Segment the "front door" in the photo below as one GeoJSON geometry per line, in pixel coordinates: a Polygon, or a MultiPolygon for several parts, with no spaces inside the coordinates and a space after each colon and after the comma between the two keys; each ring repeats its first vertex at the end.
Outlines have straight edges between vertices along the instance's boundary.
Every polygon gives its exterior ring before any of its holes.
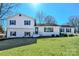
{"type": "Polygon", "coordinates": [[[30,37],[30,32],[24,32],[24,37],[30,37]]]}
{"type": "Polygon", "coordinates": [[[35,27],[35,34],[38,34],[38,27],[35,27]]]}

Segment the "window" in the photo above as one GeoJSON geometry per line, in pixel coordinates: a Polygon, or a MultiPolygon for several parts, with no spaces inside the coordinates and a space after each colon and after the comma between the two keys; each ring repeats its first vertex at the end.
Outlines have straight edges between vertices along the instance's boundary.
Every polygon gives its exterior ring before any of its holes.
{"type": "Polygon", "coordinates": [[[30,32],[24,32],[24,36],[30,36],[30,32]]]}
{"type": "Polygon", "coordinates": [[[16,20],[10,20],[10,25],[16,25],[16,20]]]}
{"type": "Polygon", "coordinates": [[[64,32],[64,28],[62,28],[61,27],[60,32],[64,32]]]}
{"type": "Polygon", "coordinates": [[[30,21],[29,20],[25,20],[24,23],[24,25],[30,25],[30,21]]]}
{"type": "Polygon", "coordinates": [[[16,32],[14,31],[15,32],[10,32],[10,36],[16,36],[16,32]]]}
{"type": "Polygon", "coordinates": [[[71,28],[66,28],[66,32],[71,32],[71,28]]]}
{"type": "Polygon", "coordinates": [[[44,32],[53,32],[53,28],[44,28],[44,32]]]}

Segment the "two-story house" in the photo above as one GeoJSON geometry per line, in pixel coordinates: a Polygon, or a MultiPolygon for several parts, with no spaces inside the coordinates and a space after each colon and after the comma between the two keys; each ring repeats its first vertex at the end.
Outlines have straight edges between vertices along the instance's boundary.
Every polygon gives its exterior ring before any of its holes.
{"type": "Polygon", "coordinates": [[[34,20],[32,17],[21,14],[16,14],[18,15],[8,17],[7,20],[7,38],[10,37],[8,38],[13,37],[32,37],[35,30],[34,25],[35,25],[34,20]]]}

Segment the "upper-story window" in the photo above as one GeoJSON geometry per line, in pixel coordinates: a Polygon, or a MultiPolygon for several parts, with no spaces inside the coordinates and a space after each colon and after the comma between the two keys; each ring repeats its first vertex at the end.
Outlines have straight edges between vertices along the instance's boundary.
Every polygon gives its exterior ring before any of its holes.
{"type": "Polygon", "coordinates": [[[30,23],[30,20],[25,20],[24,23],[24,25],[30,25],[31,21],[30,23]]]}
{"type": "Polygon", "coordinates": [[[53,32],[53,28],[46,28],[45,26],[44,31],[45,32],[53,32]]]}
{"type": "Polygon", "coordinates": [[[66,28],[66,32],[71,32],[71,28],[66,28]]]}
{"type": "Polygon", "coordinates": [[[16,25],[16,20],[10,20],[10,25],[16,25]]]}

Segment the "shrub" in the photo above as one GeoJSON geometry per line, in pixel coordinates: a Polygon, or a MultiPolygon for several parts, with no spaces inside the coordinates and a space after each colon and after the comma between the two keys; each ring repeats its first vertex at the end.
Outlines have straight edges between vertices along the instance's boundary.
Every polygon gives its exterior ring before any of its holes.
{"type": "Polygon", "coordinates": [[[55,37],[54,33],[53,35],[52,33],[52,37],[55,37]]]}
{"type": "Polygon", "coordinates": [[[60,34],[60,36],[62,36],[66,37],[68,35],[66,34],[60,34]]]}
{"type": "Polygon", "coordinates": [[[72,34],[68,35],[71,36],[75,36],[72,34]]]}

